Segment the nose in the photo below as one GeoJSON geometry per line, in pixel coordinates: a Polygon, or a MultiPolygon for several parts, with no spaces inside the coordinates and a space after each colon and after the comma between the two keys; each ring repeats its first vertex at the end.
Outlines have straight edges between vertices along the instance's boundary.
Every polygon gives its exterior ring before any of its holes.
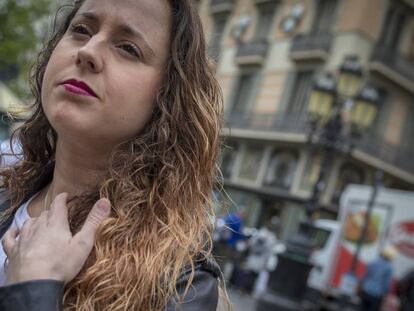
{"type": "Polygon", "coordinates": [[[79,48],[76,60],[76,64],[81,68],[88,70],[94,73],[98,73],[102,71],[103,67],[103,62],[97,42],[92,37],[86,44],[79,48]]]}

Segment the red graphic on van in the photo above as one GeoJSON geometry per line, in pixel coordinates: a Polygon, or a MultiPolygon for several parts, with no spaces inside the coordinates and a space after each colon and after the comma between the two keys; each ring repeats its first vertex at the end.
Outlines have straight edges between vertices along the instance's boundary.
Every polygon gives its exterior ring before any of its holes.
{"type": "Polygon", "coordinates": [[[401,222],[394,225],[391,229],[389,234],[390,242],[404,255],[409,257],[414,258],[414,221],[407,222],[401,222]]]}

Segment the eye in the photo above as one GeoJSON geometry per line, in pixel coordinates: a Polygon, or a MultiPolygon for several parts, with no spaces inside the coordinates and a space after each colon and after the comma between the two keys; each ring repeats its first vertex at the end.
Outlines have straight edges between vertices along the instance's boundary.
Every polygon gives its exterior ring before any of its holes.
{"type": "Polygon", "coordinates": [[[129,43],[124,43],[119,46],[121,49],[130,55],[135,57],[137,58],[141,58],[141,54],[140,51],[136,45],[128,42],[129,43]]]}
{"type": "Polygon", "coordinates": [[[71,25],[70,29],[71,31],[71,32],[82,35],[90,36],[91,34],[91,33],[87,26],[83,24],[78,24],[76,25],[71,25]]]}

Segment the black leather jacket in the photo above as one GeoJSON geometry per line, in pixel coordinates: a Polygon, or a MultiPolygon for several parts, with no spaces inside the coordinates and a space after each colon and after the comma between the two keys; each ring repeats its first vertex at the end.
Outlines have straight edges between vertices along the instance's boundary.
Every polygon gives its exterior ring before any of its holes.
{"type": "MultiPolygon", "coordinates": [[[[63,282],[52,280],[34,280],[0,287],[0,311],[53,311],[62,310],[62,302],[64,287],[63,282]]],[[[218,302],[218,278],[220,274],[220,270],[216,262],[212,258],[196,262],[195,267],[195,274],[192,281],[192,285],[184,298],[184,302],[179,305],[172,298],[167,305],[165,311],[197,311],[216,311],[218,302]]],[[[191,269],[186,269],[178,281],[177,286],[178,293],[184,292],[191,269]]],[[[14,214],[0,225],[0,237],[2,237],[12,223],[14,214]]],[[[0,213],[9,207],[9,202],[7,201],[0,205],[0,213]]],[[[36,191],[43,187],[44,183],[41,183],[36,191]]]]}
{"type": "MultiPolygon", "coordinates": [[[[64,288],[63,282],[52,280],[35,280],[33,281],[18,283],[2,287],[0,287],[0,311],[55,311],[62,310],[62,300],[64,288]]],[[[170,300],[167,305],[165,311],[216,311],[218,302],[218,268],[214,261],[207,260],[196,265],[196,271],[190,288],[184,299],[183,303],[179,305],[173,300],[170,300]]],[[[190,271],[189,269],[179,280],[177,286],[178,291],[184,291],[190,271]]]]}

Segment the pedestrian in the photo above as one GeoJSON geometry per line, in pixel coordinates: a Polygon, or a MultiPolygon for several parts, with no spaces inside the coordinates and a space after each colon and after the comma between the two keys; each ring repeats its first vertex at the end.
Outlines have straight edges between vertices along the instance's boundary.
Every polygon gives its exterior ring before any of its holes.
{"type": "Polygon", "coordinates": [[[368,264],[365,274],[361,282],[360,288],[361,308],[362,311],[379,311],[383,301],[390,289],[393,271],[392,262],[397,253],[395,249],[391,246],[387,246],[382,251],[380,256],[374,261],[368,264]]]}
{"type": "Polygon", "coordinates": [[[53,34],[41,52],[33,71],[32,82],[34,102],[30,116],[14,135],[22,150],[15,164],[1,167],[0,176],[3,183],[0,234],[3,243],[0,251],[7,259],[0,266],[3,283],[0,289],[0,311],[21,310],[91,310],[216,310],[220,288],[219,271],[211,255],[212,218],[214,211],[211,195],[216,182],[216,162],[220,145],[221,93],[210,62],[206,54],[206,45],[195,2],[191,0],[75,0],[72,4],[63,6],[56,18],[53,34]]]}
{"type": "Polygon", "coordinates": [[[246,247],[245,237],[243,233],[244,223],[244,218],[246,214],[245,207],[241,207],[238,211],[230,213],[223,217],[224,224],[221,233],[221,239],[224,243],[223,262],[222,260],[223,272],[224,278],[232,284],[232,280],[237,279],[234,274],[237,274],[238,268],[243,258],[247,245],[246,247]]]}
{"type": "Polygon", "coordinates": [[[397,284],[397,294],[400,299],[400,311],[410,311],[414,310],[414,270],[412,270],[403,277],[397,284]]]}
{"type": "Polygon", "coordinates": [[[255,281],[253,292],[253,296],[257,298],[265,292],[267,285],[270,273],[272,271],[276,268],[277,260],[277,255],[276,251],[281,244],[276,235],[279,225],[279,219],[277,216],[273,216],[259,231],[255,239],[252,240],[252,251],[248,259],[247,266],[253,271],[257,273],[257,277],[255,281]]]}
{"type": "Polygon", "coordinates": [[[237,243],[242,240],[244,239],[243,231],[244,223],[245,209],[244,211],[244,207],[242,210],[228,214],[224,219],[225,225],[227,229],[224,233],[226,242],[229,247],[234,249],[235,248],[237,243]]]}

